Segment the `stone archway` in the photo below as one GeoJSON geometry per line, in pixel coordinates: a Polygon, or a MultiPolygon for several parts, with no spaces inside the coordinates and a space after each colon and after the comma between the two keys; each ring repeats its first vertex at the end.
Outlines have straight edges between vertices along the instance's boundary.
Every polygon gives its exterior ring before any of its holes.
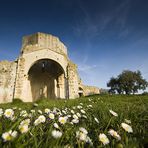
{"type": "Polygon", "coordinates": [[[28,72],[28,79],[30,83],[30,88],[32,99],[34,101],[40,98],[65,98],[65,74],[63,68],[56,62],[52,60],[48,59],[43,59],[36,61],[31,67],[28,72]]]}
{"type": "Polygon", "coordinates": [[[80,86],[78,91],[79,97],[80,97],[84,96],[84,91],[80,86]]]}

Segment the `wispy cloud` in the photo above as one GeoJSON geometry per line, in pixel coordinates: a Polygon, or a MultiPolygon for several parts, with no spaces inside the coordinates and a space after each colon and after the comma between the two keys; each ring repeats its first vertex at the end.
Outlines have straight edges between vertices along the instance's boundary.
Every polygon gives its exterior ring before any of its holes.
{"type": "Polygon", "coordinates": [[[85,6],[82,2],[83,1],[80,1],[79,6],[81,10],[83,13],[83,18],[76,23],[73,27],[75,33],[80,36],[84,36],[88,38],[89,39],[91,39],[97,36],[101,35],[102,32],[111,24],[113,24],[117,26],[117,29],[119,29],[119,36],[121,37],[127,35],[128,35],[129,31],[130,30],[126,28],[126,24],[128,15],[130,9],[131,1],[129,0],[125,0],[118,6],[114,9],[112,8],[109,10],[100,13],[99,10],[92,16],[91,13],[85,6]]]}
{"type": "Polygon", "coordinates": [[[91,65],[93,66],[89,65],[79,65],[78,70],[81,71],[86,72],[96,68],[98,66],[96,65],[91,65]]]}
{"type": "MultiPolygon", "coordinates": [[[[111,7],[109,10],[104,8],[105,11],[98,11],[94,13],[91,12],[88,7],[85,7],[85,2],[79,1],[79,6],[82,13],[81,19],[77,19],[73,27],[73,30],[74,34],[80,38],[83,38],[83,41],[85,41],[84,47],[85,51],[84,50],[83,56],[81,61],[85,68],[88,69],[88,65],[87,64],[90,58],[89,56],[91,52],[91,48],[92,50],[94,46],[93,40],[94,41],[95,38],[101,38],[104,36],[104,32],[109,26],[110,25],[116,26],[116,27],[118,30],[118,35],[116,35],[120,38],[126,37],[129,33],[130,32],[129,28],[126,27],[126,22],[127,20],[130,7],[130,1],[132,0],[125,0],[116,7],[113,9],[115,7],[111,7]]],[[[92,67],[94,66],[89,66],[92,67]]]]}
{"type": "Polygon", "coordinates": [[[106,68],[106,66],[104,65],[99,64],[101,65],[96,64],[98,65],[94,64],[95,65],[85,64],[79,63],[78,69],[80,72],[84,72],[89,73],[90,72],[91,74],[91,70],[99,70],[97,69],[105,70],[106,68]]]}

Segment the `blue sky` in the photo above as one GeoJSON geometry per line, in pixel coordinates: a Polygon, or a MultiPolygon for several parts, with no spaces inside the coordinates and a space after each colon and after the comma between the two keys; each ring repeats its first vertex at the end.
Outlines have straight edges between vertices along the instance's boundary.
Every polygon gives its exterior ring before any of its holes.
{"type": "Polygon", "coordinates": [[[13,60],[17,58],[20,52],[22,36],[38,32],[43,32],[52,34],[59,37],[62,42],[67,46],[70,59],[77,64],[80,76],[85,84],[97,86],[101,88],[106,88],[106,84],[111,76],[116,76],[124,70],[140,70],[147,81],[148,79],[148,8],[148,0],[39,0],[1,0],[0,7],[0,60],[13,60]]]}

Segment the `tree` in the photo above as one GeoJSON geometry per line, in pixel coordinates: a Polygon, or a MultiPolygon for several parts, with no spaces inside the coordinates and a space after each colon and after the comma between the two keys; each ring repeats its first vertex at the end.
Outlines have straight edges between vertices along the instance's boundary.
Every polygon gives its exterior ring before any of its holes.
{"type": "Polygon", "coordinates": [[[114,93],[116,92],[120,94],[126,93],[124,94],[129,94],[133,93],[134,94],[140,90],[145,90],[148,85],[148,83],[145,79],[144,80],[140,71],[135,71],[135,72],[128,70],[123,71],[121,74],[120,73],[117,77],[117,78],[112,77],[108,83],[107,82],[107,87],[111,87],[109,91],[109,92],[114,93]]]}
{"type": "Polygon", "coordinates": [[[111,87],[111,90],[110,88],[109,93],[115,94],[116,92],[117,91],[120,95],[122,91],[121,90],[119,85],[118,78],[114,78],[113,76],[107,84],[107,87],[111,87]]]}

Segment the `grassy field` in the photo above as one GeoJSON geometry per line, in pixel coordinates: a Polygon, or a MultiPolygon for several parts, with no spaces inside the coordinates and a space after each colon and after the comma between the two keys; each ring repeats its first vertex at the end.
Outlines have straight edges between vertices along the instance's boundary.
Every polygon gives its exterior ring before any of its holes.
{"type": "Polygon", "coordinates": [[[123,148],[121,147],[130,148],[139,148],[146,147],[148,143],[148,96],[136,96],[102,95],[93,96],[71,100],[52,100],[44,99],[40,100],[35,103],[24,103],[16,99],[13,103],[3,104],[0,105],[0,147],[15,147],[19,148],[28,147],[41,147],[45,148],[50,147],[62,147],[66,148],[79,147],[112,147],[123,148]]]}

